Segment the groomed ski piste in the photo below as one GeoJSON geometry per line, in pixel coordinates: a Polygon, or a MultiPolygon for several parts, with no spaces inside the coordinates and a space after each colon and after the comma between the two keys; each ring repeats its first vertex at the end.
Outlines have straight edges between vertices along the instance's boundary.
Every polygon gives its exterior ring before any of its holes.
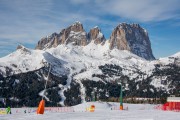
{"type": "MultiPolygon", "coordinates": [[[[171,111],[164,111],[157,109],[156,108],[157,105],[147,104],[128,104],[124,103],[124,109],[126,110],[119,110],[119,103],[108,102],[85,102],[85,103],[70,107],[49,107],[45,108],[45,112],[43,115],[39,114],[36,114],[36,109],[38,108],[30,108],[26,107],[22,108],[11,108],[12,114],[1,114],[0,116],[0,120],[179,120],[180,116],[179,112],[171,111]],[[88,109],[91,105],[95,105],[95,111],[93,112],[89,112],[88,109]]],[[[2,107],[0,110],[3,110],[2,107]]]]}

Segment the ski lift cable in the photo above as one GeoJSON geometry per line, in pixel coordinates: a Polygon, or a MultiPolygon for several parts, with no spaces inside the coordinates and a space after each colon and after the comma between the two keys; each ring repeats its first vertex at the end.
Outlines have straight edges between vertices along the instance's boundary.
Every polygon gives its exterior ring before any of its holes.
{"type": "MultiPolygon", "coordinates": [[[[46,80],[45,87],[44,91],[46,91],[47,86],[47,82],[49,79],[49,77],[51,69],[51,65],[49,64],[50,67],[49,68],[48,75],[46,80]]],[[[42,96],[42,100],[43,98],[45,96],[42,96]]]]}
{"type": "Polygon", "coordinates": [[[47,81],[49,80],[49,76],[51,69],[51,64],[48,72],[48,74],[47,79],[45,85],[45,91],[47,87],[47,81]]]}

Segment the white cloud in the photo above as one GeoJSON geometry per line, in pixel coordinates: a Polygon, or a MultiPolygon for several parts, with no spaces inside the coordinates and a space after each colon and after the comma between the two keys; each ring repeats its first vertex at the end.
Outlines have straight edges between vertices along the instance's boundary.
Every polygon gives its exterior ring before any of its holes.
{"type": "MultiPolygon", "coordinates": [[[[67,4],[66,3],[60,4],[58,6],[58,10],[52,10],[54,6],[52,5],[54,5],[53,1],[45,1],[41,2],[41,0],[39,1],[35,1],[31,2],[27,1],[23,1],[19,0],[19,1],[6,2],[6,0],[3,5],[8,8],[5,12],[0,10],[1,15],[0,20],[1,27],[0,28],[0,44],[3,45],[8,45],[3,42],[4,39],[9,40],[13,43],[32,44],[35,46],[39,39],[54,32],[60,32],[61,29],[66,27],[74,22],[78,20],[85,24],[90,24],[88,23],[94,24],[94,26],[98,23],[104,22],[105,23],[111,22],[109,21],[99,19],[99,17],[81,13],[71,12],[71,10],[67,7],[63,7],[67,4]],[[8,11],[11,10],[13,11],[8,11]]],[[[77,3],[78,4],[83,3],[79,1],[72,1],[77,3]]]]}
{"type": "Polygon", "coordinates": [[[180,4],[179,0],[165,0],[167,1],[161,0],[108,0],[110,1],[104,0],[99,0],[101,1],[97,1],[97,5],[100,7],[102,12],[104,11],[105,12],[111,14],[116,15],[120,17],[124,17],[126,18],[133,19],[137,20],[141,22],[155,21],[159,21],[163,20],[172,19],[178,17],[179,17],[177,13],[180,8],[180,4]]]}

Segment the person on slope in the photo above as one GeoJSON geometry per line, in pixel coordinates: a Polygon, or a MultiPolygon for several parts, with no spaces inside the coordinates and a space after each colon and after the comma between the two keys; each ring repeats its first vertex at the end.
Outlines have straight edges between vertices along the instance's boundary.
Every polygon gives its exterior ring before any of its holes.
{"type": "Polygon", "coordinates": [[[11,108],[8,106],[6,109],[6,113],[9,114],[11,114],[11,108]]]}

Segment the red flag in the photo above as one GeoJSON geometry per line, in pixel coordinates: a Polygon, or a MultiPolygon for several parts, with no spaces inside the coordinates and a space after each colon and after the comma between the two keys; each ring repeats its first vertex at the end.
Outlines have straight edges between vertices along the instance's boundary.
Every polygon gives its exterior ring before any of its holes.
{"type": "Polygon", "coordinates": [[[37,114],[44,114],[45,103],[46,102],[42,99],[39,104],[37,111],[37,114]]]}

